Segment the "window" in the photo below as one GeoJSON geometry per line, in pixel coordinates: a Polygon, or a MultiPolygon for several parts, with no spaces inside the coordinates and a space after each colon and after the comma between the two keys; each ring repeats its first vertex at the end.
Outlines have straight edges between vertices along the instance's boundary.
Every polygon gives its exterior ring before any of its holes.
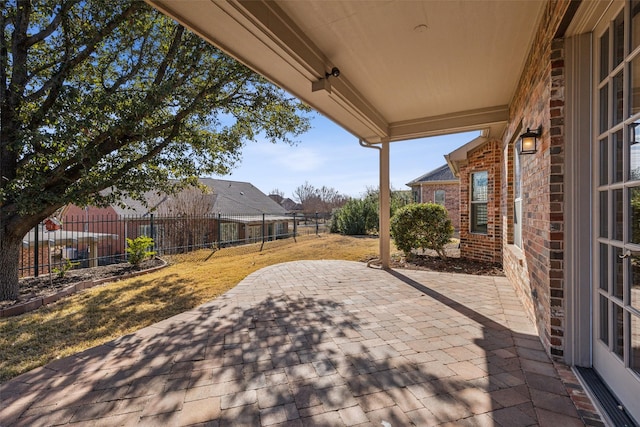
{"type": "Polygon", "coordinates": [[[220,226],[220,232],[221,236],[220,241],[225,242],[231,242],[239,240],[238,231],[238,225],[235,223],[221,223],[220,226]]]}
{"type": "Polygon", "coordinates": [[[281,236],[286,236],[287,232],[287,222],[280,222],[276,223],[276,238],[280,237],[281,236]]]}
{"type": "Polygon", "coordinates": [[[445,202],[445,190],[436,190],[434,193],[434,203],[444,206],[445,202]]]}
{"type": "Polygon", "coordinates": [[[471,200],[470,202],[471,232],[476,233],[487,233],[488,211],[487,213],[488,190],[488,172],[485,171],[481,172],[476,172],[471,174],[471,200]]]}
{"type": "Polygon", "coordinates": [[[413,200],[415,203],[419,203],[420,202],[419,191],[415,190],[413,192],[413,200]]]}
{"type": "Polygon", "coordinates": [[[521,183],[521,165],[519,155],[521,142],[519,139],[515,145],[514,152],[514,217],[514,245],[522,249],[522,206],[521,183]]]}
{"type": "Polygon", "coordinates": [[[250,225],[252,226],[248,226],[246,239],[250,242],[256,242],[262,240],[262,225],[250,225]]]}

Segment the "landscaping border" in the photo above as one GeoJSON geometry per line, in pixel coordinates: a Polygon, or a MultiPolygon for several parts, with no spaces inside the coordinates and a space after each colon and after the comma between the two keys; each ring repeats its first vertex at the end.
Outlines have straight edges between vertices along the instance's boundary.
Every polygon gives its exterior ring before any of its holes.
{"type": "Polygon", "coordinates": [[[80,291],[94,287],[98,285],[118,280],[122,280],[154,272],[166,267],[168,264],[165,260],[158,258],[164,264],[144,270],[141,270],[121,275],[108,277],[100,279],[84,281],[70,285],[55,293],[33,299],[4,308],[0,308],[0,318],[11,317],[26,313],[57,301],[63,298],[74,294],[80,291]]]}

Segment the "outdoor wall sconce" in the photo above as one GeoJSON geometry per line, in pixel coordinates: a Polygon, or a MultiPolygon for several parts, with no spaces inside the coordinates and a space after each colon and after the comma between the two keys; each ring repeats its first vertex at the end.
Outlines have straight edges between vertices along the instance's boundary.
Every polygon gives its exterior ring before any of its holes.
{"type": "Polygon", "coordinates": [[[321,90],[325,90],[330,93],[331,91],[331,85],[328,78],[332,77],[336,78],[340,76],[340,71],[337,67],[333,67],[330,72],[326,72],[324,77],[319,80],[312,83],[312,93],[321,90]]]}
{"type": "Polygon", "coordinates": [[[325,78],[330,78],[328,77],[332,76],[336,78],[340,76],[340,71],[337,67],[333,67],[331,71],[332,72],[329,72],[325,73],[325,78]]]}
{"type": "Polygon", "coordinates": [[[537,152],[537,141],[543,131],[541,126],[536,129],[532,130],[528,127],[526,132],[520,135],[521,142],[520,153],[518,154],[533,154],[537,152]]]}

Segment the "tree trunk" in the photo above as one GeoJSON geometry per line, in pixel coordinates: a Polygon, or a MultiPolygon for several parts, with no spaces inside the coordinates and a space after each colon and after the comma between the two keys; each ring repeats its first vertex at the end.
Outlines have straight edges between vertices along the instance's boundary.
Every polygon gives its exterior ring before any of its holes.
{"type": "Polygon", "coordinates": [[[19,258],[22,245],[22,239],[7,235],[6,231],[0,228],[0,301],[9,300],[17,300],[19,295],[19,284],[18,280],[19,274],[19,258]]]}

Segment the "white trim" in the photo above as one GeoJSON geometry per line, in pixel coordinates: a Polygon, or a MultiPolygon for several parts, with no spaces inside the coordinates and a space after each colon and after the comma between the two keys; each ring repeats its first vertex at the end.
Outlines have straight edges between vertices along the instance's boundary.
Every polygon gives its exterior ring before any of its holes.
{"type": "Polygon", "coordinates": [[[592,57],[592,35],[589,33],[565,39],[566,86],[565,133],[565,216],[564,220],[565,232],[565,273],[564,278],[566,314],[564,359],[568,365],[591,366],[593,361],[591,352],[593,315],[592,302],[592,202],[591,198],[592,136],[591,124],[593,99],[591,95],[593,62],[592,57]],[[590,191],[583,191],[586,185],[590,191]]]}
{"type": "Polygon", "coordinates": [[[380,205],[379,224],[380,228],[379,233],[380,239],[379,246],[382,268],[386,269],[390,269],[390,148],[388,140],[381,143],[379,167],[380,167],[379,179],[380,189],[380,205]]]}

